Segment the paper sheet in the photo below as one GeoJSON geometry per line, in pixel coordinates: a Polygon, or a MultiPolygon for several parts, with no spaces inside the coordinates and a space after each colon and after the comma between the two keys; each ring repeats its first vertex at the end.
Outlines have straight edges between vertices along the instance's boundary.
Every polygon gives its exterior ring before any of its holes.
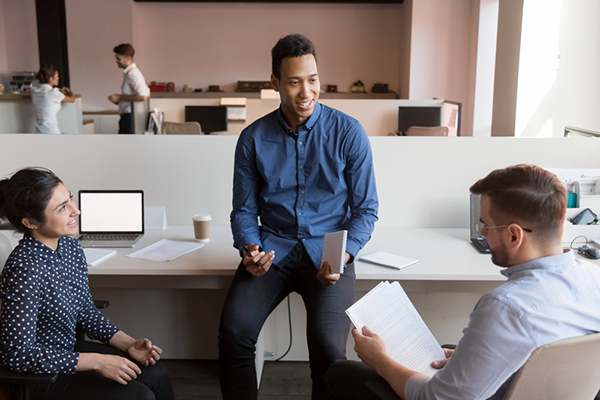
{"type": "Polygon", "coordinates": [[[408,267],[418,263],[420,260],[413,258],[400,256],[393,254],[381,251],[376,251],[360,257],[359,256],[358,260],[375,264],[380,265],[391,267],[401,270],[408,267]]]}
{"type": "Polygon", "coordinates": [[[365,326],[382,338],[385,344],[388,355],[398,363],[410,369],[432,377],[438,370],[431,367],[430,363],[435,360],[441,360],[445,358],[444,352],[431,333],[406,295],[399,283],[382,282],[359,300],[346,311],[355,326],[360,330],[365,326]]]}
{"type": "Polygon", "coordinates": [[[204,246],[204,243],[174,241],[166,239],[163,239],[155,243],[128,255],[126,257],[142,259],[154,261],[165,262],[171,261],[181,256],[204,246]]]}
{"type": "Polygon", "coordinates": [[[84,252],[86,257],[88,267],[89,266],[94,266],[98,264],[108,258],[116,254],[116,250],[110,249],[88,248],[84,248],[84,252]]]}

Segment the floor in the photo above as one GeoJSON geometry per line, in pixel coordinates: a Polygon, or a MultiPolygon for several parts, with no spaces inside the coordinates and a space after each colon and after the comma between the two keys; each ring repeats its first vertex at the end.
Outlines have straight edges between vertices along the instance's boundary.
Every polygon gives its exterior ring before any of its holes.
{"type": "MultiPolygon", "coordinates": [[[[221,400],[219,384],[218,366],[216,361],[178,360],[163,360],[171,372],[176,400],[221,400]]],[[[265,362],[261,384],[258,395],[258,400],[310,400],[311,383],[308,362],[265,362]]]]}

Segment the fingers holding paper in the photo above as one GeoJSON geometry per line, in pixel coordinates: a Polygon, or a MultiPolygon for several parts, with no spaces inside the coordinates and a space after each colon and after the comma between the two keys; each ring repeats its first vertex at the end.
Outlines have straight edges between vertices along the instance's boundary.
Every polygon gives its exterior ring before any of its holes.
{"type": "Polygon", "coordinates": [[[366,326],[364,326],[361,333],[355,328],[352,329],[352,333],[355,343],[354,349],[363,363],[375,369],[376,369],[379,364],[388,357],[384,342],[379,335],[374,333],[366,326]]]}
{"type": "Polygon", "coordinates": [[[247,271],[252,275],[256,277],[259,277],[265,274],[270,268],[274,259],[275,255],[274,250],[267,253],[261,251],[258,245],[251,243],[245,246],[249,252],[248,254],[244,249],[245,255],[243,259],[243,263],[247,271]]]}
{"type": "Polygon", "coordinates": [[[442,360],[437,360],[432,362],[431,365],[434,368],[439,369],[444,368],[454,351],[454,349],[449,349],[443,348],[445,355],[446,358],[442,360]]]}

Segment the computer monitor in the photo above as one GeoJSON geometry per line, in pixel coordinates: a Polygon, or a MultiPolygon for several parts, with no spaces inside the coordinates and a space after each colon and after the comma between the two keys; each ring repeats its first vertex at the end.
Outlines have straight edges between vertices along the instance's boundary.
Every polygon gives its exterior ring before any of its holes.
{"type": "Polygon", "coordinates": [[[398,114],[398,131],[403,134],[412,126],[417,126],[434,127],[441,126],[441,107],[439,106],[428,107],[424,106],[410,106],[406,107],[400,106],[398,114]]]}
{"type": "Polygon", "coordinates": [[[227,114],[227,106],[185,106],[185,122],[195,121],[200,124],[202,132],[206,134],[210,134],[214,132],[228,131],[227,114]]]}

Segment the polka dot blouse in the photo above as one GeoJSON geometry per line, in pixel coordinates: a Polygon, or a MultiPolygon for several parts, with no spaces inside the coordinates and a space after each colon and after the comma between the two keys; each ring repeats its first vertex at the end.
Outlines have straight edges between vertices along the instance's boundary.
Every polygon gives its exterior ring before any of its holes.
{"type": "Polygon", "coordinates": [[[83,250],[75,239],[65,236],[60,238],[57,251],[52,250],[27,234],[10,255],[0,277],[0,295],[2,302],[0,318],[1,331],[0,336],[0,361],[14,371],[40,373],[74,373],[79,359],[79,353],[74,352],[76,324],[80,324],[90,338],[108,343],[118,329],[94,306],[89,288],[87,264],[83,250]]]}

